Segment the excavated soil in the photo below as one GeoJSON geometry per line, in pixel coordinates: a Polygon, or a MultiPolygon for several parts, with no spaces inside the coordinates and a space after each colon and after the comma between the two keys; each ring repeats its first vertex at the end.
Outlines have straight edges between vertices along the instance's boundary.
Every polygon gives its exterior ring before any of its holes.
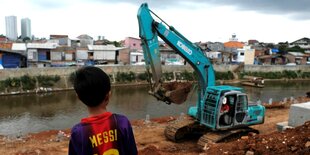
{"type": "MultiPolygon", "coordinates": [[[[297,127],[293,129],[288,129],[282,132],[276,131],[276,123],[286,121],[288,120],[288,109],[285,105],[284,107],[268,108],[266,111],[265,123],[260,125],[251,126],[259,130],[261,134],[251,134],[235,141],[224,143],[209,143],[202,149],[198,148],[196,144],[198,139],[197,138],[178,143],[174,143],[166,139],[164,135],[165,126],[171,121],[178,119],[179,116],[172,117],[172,116],[151,119],[149,123],[144,120],[138,120],[132,121],[132,124],[138,149],[140,155],[193,155],[216,154],[248,154],[246,155],[256,154],[310,154],[310,122],[307,122],[302,126],[297,127]]],[[[68,154],[68,146],[70,129],[60,131],[47,131],[28,135],[20,137],[12,137],[0,136],[0,154],[31,155],[43,154],[50,155],[63,155],[68,154]]],[[[284,103],[289,105],[290,103],[284,103]]]]}
{"type": "Polygon", "coordinates": [[[170,83],[165,83],[163,86],[164,89],[168,92],[169,92],[167,97],[168,97],[171,102],[177,104],[181,104],[185,102],[189,93],[190,93],[192,87],[192,83],[188,82],[172,82],[170,83]]]}

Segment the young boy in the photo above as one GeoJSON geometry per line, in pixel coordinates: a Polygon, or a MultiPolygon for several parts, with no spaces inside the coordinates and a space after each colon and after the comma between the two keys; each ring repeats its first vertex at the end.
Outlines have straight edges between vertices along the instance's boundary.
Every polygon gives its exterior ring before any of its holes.
{"type": "Polygon", "coordinates": [[[76,71],[74,82],[74,88],[79,99],[88,107],[89,117],[81,119],[81,122],[76,125],[72,128],[69,146],[69,155],[87,155],[85,154],[98,155],[135,155],[137,154],[137,150],[131,125],[129,121],[125,116],[117,114],[113,114],[107,111],[106,107],[111,96],[111,86],[109,76],[99,68],[95,67],[84,67],[76,71]]]}

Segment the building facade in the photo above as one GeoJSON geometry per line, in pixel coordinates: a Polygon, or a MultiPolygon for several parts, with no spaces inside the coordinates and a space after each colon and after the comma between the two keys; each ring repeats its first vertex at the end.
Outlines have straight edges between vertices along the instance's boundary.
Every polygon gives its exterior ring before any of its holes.
{"type": "Polygon", "coordinates": [[[141,40],[136,38],[131,37],[127,37],[126,39],[125,37],[124,43],[124,47],[131,49],[129,50],[133,52],[141,51],[142,49],[141,44],[141,40]]]}
{"type": "Polygon", "coordinates": [[[31,20],[28,18],[25,18],[21,19],[21,38],[23,39],[27,37],[30,39],[32,38],[31,31],[31,20]]]}
{"type": "Polygon", "coordinates": [[[7,16],[5,17],[6,27],[6,37],[10,40],[17,40],[18,36],[17,29],[17,17],[15,16],[7,16]]]}

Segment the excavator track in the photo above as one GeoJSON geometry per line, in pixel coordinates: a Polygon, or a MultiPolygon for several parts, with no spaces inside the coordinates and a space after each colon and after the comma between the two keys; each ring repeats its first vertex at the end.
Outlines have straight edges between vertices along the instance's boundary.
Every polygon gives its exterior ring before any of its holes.
{"type": "Polygon", "coordinates": [[[205,147],[206,144],[211,142],[216,143],[227,141],[228,141],[239,138],[242,136],[246,135],[251,132],[255,133],[259,133],[259,131],[255,129],[249,127],[245,127],[243,128],[235,129],[220,131],[211,131],[205,134],[201,137],[199,138],[198,142],[198,146],[203,147],[201,148],[205,147]]]}
{"type": "Polygon", "coordinates": [[[196,125],[197,124],[195,120],[194,119],[182,118],[184,119],[174,121],[167,125],[164,132],[166,138],[174,142],[179,142],[185,138],[185,136],[192,133],[192,126],[196,125]]]}

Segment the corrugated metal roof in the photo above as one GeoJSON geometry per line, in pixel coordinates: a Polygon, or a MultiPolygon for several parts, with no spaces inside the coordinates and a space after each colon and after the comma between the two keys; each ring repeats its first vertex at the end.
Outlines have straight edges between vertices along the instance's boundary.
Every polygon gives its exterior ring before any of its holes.
{"type": "Polygon", "coordinates": [[[54,49],[59,45],[56,43],[28,43],[27,46],[27,48],[44,49],[54,49]]]}
{"type": "Polygon", "coordinates": [[[13,51],[26,51],[27,47],[26,49],[26,44],[24,43],[13,43],[12,48],[13,51]]]}
{"type": "Polygon", "coordinates": [[[88,45],[88,50],[95,51],[114,51],[122,49],[124,49],[127,47],[116,47],[113,45],[88,45]]]}

